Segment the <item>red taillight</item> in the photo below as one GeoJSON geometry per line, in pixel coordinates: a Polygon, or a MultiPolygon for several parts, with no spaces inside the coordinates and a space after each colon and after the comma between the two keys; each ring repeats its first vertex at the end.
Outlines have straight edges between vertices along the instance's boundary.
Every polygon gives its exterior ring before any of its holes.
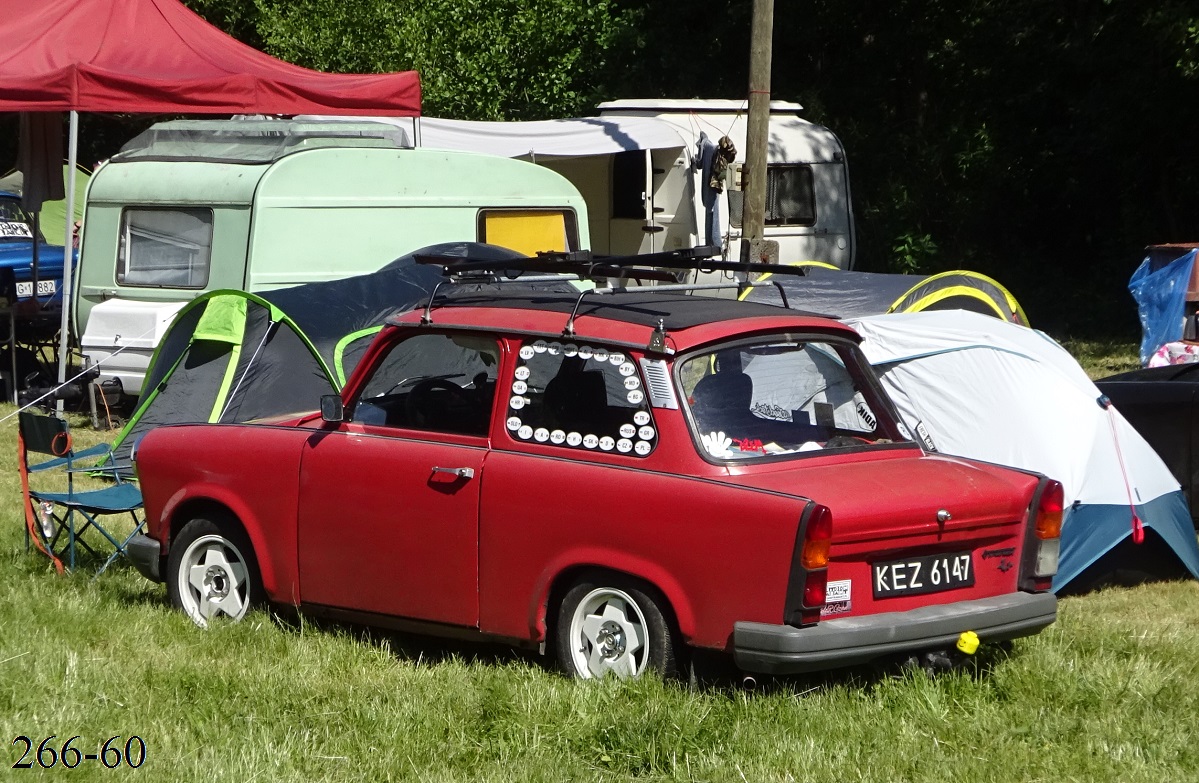
{"type": "Polygon", "coordinates": [[[1037,538],[1042,540],[1060,538],[1062,522],[1064,501],[1064,494],[1062,486],[1059,482],[1050,480],[1042,493],[1038,507],[1035,525],[1035,534],[1037,538]]]}
{"type": "Polygon", "coordinates": [[[813,512],[806,529],[801,559],[802,566],[807,569],[823,569],[828,565],[832,531],[832,516],[830,510],[823,506],[818,506],[813,512]]]}
{"type": "Polygon", "coordinates": [[[813,511],[806,526],[800,564],[806,571],[803,590],[803,608],[811,610],[823,607],[826,600],[827,574],[831,544],[832,530],[832,513],[827,507],[817,506],[813,511]]]}

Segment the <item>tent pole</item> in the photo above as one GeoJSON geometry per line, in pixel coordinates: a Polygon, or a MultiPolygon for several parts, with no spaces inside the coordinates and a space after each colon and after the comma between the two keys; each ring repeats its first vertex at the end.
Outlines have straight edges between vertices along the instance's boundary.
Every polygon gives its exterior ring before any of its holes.
{"type": "MultiPolygon", "coordinates": [[[[70,116],[68,167],[66,190],[66,220],[64,249],[61,318],[59,336],[58,383],[64,383],[66,378],[70,341],[69,330],[72,293],[74,250],[73,236],[74,222],[74,205],[78,136],[78,112],[71,109],[70,116]]],[[[60,399],[57,406],[60,412],[63,408],[63,403],[60,399]]]]}

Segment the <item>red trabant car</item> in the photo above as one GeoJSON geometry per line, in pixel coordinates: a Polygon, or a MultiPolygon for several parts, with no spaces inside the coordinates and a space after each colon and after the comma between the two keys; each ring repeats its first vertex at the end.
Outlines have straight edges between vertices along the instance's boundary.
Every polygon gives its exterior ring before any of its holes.
{"type": "Polygon", "coordinates": [[[281,424],[163,426],[144,436],[136,451],[149,530],[130,547],[143,574],[167,583],[170,600],[201,626],[238,619],[260,599],[354,622],[539,647],[579,678],[674,671],[693,647],[728,652],[743,671],[770,673],[804,672],[929,651],[1032,635],[1055,621],[1056,601],[1049,589],[1057,561],[1062,495],[1059,483],[1039,475],[925,451],[903,425],[857,347],[858,335],[836,321],[769,306],[673,293],[559,294],[526,292],[458,298],[393,319],[381,332],[339,396],[321,399],[321,412],[281,424]]]}

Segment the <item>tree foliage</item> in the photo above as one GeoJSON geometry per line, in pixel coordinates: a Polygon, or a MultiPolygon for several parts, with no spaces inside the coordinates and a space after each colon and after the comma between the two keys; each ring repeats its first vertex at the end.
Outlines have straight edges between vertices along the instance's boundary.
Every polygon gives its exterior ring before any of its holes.
{"type": "MultiPolygon", "coordinates": [[[[806,116],[838,132],[848,152],[859,243],[859,267],[874,271],[932,272],[963,267],[990,274],[1013,290],[1038,325],[1079,333],[1136,329],[1135,308],[1124,287],[1148,243],[1199,241],[1199,168],[1194,129],[1199,126],[1199,13],[1192,0],[1061,2],[1046,0],[862,0],[775,0],[772,97],[801,102],[806,116]]],[[[539,119],[589,114],[598,101],[625,97],[745,98],[752,0],[193,0],[187,5],[249,44],[296,64],[334,72],[420,71],[425,114],[468,119],[539,119]]],[[[130,120],[84,117],[83,159],[101,159],[136,131],[130,120]]]]}

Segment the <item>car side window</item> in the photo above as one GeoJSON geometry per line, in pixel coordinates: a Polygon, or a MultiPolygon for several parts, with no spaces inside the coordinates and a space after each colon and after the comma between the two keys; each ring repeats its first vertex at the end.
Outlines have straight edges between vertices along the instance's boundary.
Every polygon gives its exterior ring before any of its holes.
{"type": "Polygon", "coordinates": [[[643,457],[651,454],[657,442],[657,433],[640,374],[633,359],[622,352],[580,343],[539,340],[525,343],[520,349],[512,385],[508,391],[506,428],[514,439],[578,449],[604,451],[643,457]]]}
{"type": "Polygon", "coordinates": [[[350,420],[360,423],[440,432],[486,436],[494,398],[500,351],[498,343],[491,337],[471,335],[419,334],[396,343],[378,364],[351,412],[350,420]]]}

